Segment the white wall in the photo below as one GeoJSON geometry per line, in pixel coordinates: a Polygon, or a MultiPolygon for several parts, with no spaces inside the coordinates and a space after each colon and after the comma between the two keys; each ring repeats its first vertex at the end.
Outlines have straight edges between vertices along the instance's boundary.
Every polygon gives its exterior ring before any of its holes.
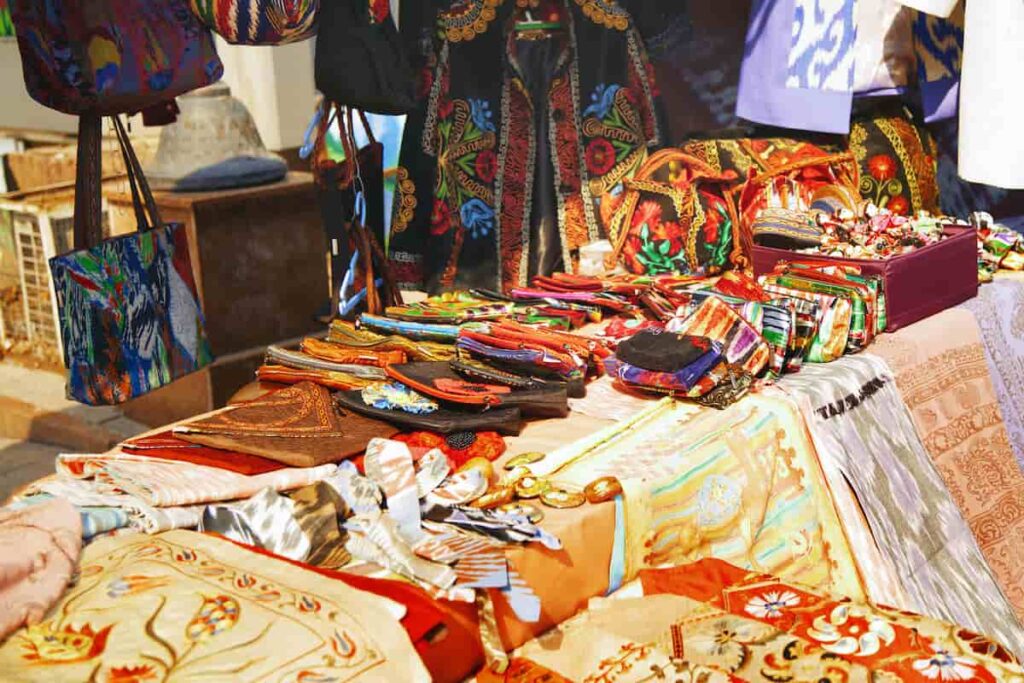
{"type": "Polygon", "coordinates": [[[14,128],[45,131],[74,132],[77,128],[77,119],[39,105],[29,97],[24,85],[20,56],[15,38],[0,38],[0,128],[14,128]]]}
{"type": "MultiPolygon", "coordinates": [[[[312,114],[315,98],[313,74],[313,41],[275,47],[230,46],[218,39],[217,48],[225,67],[225,81],[231,87],[233,94],[244,102],[252,113],[265,144],[272,151],[301,145],[303,134],[312,114]]],[[[0,38],[0,128],[71,132],[77,129],[77,119],[39,105],[30,98],[25,88],[17,45],[14,38],[0,38]]]]}

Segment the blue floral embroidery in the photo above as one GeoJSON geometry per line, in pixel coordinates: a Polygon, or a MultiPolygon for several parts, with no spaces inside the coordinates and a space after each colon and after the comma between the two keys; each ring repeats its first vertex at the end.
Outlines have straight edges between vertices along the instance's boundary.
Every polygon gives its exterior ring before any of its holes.
{"type": "Polygon", "coordinates": [[[462,205],[460,212],[461,221],[474,240],[485,237],[493,231],[495,220],[494,209],[478,198],[472,198],[462,205]]]}
{"type": "Polygon", "coordinates": [[[471,117],[476,127],[482,131],[495,133],[496,129],[493,120],[493,113],[490,109],[490,105],[487,101],[480,99],[468,99],[471,110],[471,117]]]}
{"type": "Polygon", "coordinates": [[[413,414],[429,414],[438,410],[439,406],[435,401],[414,391],[403,384],[396,382],[392,383],[380,382],[369,385],[361,390],[361,398],[366,405],[383,410],[400,410],[413,414]]]}
{"type": "Polygon", "coordinates": [[[597,86],[591,96],[591,105],[586,108],[583,112],[584,116],[594,116],[599,119],[604,119],[611,109],[614,103],[615,96],[621,86],[613,84],[609,86],[602,83],[597,86]]]}

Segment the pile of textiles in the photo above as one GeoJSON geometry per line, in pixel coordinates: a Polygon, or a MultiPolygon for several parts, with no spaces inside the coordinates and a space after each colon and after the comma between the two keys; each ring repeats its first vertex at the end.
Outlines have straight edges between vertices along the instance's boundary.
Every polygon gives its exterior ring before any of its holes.
{"type": "Polygon", "coordinates": [[[1024,673],[1018,660],[1001,645],[981,635],[933,618],[820,591],[764,573],[748,571],[719,560],[703,560],[674,568],[642,571],[639,580],[607,598],[595,598],[588,609],[553,631],[518,649],[505,678],[481,676],[479,680],[549,681],[616,681],[621,683],[660,680],[685,681],[799,681],[874,680],[927,681],[945,680],[1014,681],[1024,673]]]}
{"type": "MultiPolygon", "coordinates": [[[[31,485],[0,516],[3,520],[55,515],[70,543],[54,532],[45,593],[33,604],[13,588],[11,634],[0,655],[16,671],[67,660],[61,672],[72,680],[86,670],[114,679],[125,672],[321,678],[383,674],[407,680],[458,680],[529,639],[508,635],[550,626],[550,589],[536,567],[558,565],[595,574],[613,590],[649,569],[712,557],[814,585],[784,589],[821,601],[825,591],[875,599],[994,636],[1001,646],[974,635],[956,636],[955,646],[1024,649],[1016,632],[1024,586],[1001,555],[1017,536],[1008,534],[997,550],[981,541],[983,516],[950,495],[933,446],[918,438],[911,418],[884,363],[863,352],[885,327],[886,302],[876,280],[834,267],[791,264],[758,280],[734,270],[709,279],[680,276],[543,276],[505,295],[480,290],[448,294],[331,324],[325,338],[305,338],[297,349],[271,348],[248,399],[122,443],[107,453],[59,455],[56,475],[31,485]],[[532,449],[507,444],[534,420],[574,418],[573,412],[623,420],[573,439],[571,430],[532,449]],[[285,657],[251,655],[293,626],[309,631],[311,645],[286,671],[277,669],[285,657]],[[933,517],[907,514],[905,524],[889,523],[905,493],[877,473],[897,472],[900,483],[926,495],[933,517]],[[609,532],[587,542],[610,550],[607,564],[588,565],[575,553],[593,528],[609,532]],[[116,618],[100,619],[91,613],[100,598],[116,601],[116,618]],[[870,444],[843,432],[859,425],[872,432],[870,444]],[[171,645],[150,659],[150,641],[171,645]],[[76,563],[82,579],[66,589],[76,563]]],[[[592,576],[584,587],[566,586],[566,594],[593,596],[592,576]]],[[[858,603],[858,611],[892,617],[888,610],[858,603]]]]}

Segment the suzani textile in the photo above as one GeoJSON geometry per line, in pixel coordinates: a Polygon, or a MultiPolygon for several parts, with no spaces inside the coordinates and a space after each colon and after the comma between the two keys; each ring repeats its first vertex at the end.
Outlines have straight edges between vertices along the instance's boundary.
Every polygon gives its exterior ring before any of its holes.
{"type": "Polygon", "coordinates": [[[177,530],[154,537],[125,537],[101,540],[88,547],[82,555],[78,581],[50,613],[47,620],[14,633],[0,649],[0,666],[5,681],[150,681],[171,680],[298,681],[426,681],[430,678],[398,620],[406,610],[401,605],[272,557],[250,552],[226,540],[177,530]]]}
{"type": "Polygon", "coordinates": [[[676,568],[641,572],[642,597],[622,597],[597,601],[586,611],[545,636],[522,647],[513,666],[518,676],[507,680],[530,682],[574,680],[590,683],[640,683],[644,681],[761,681],[895,681],[918,682],[960,680],[983,681],[1014,681],[1024,674],[1017,659],[999,643],[954,624],[825,592],[765,574],[750,572],[717,560],[704,560],[676,568]]]}
{"type": "Polygon", "coordinates": [[[1024,652],[1024,631],[993,575],[972,532],[918,436],[913,419],[897,389],[895,379],[884,361],[872,355],[847,356],[827,366],[808,364],[797,374],[784,377],[778,384],[798,401],[820,457],[836,462],[855,491],[878,546],[900,574],[911,610],[951,620],[965,627],[994,636],[1015,652],[1024,652]]]}
{"type": "Polygon", "coordinates": [[[524,286],[533,274],[572,269],[581,246],[600,237],[621,195],[621,183],[638,169],[660,136],[654,113],[653,73],[630,15],[613,0],[549,0],[533,4],[537,16],[556,16],[566,29],[543,40],[523,40],[514,33],[515,14],[523,4],[509,0],[467,0],[439,14],[440,43],[436,69],[423,85],[429,86],[422,150],[405,147],[401,162],[399,207],[414,207],[418,220],[409,224],[412,212],[399,210],[397,226],[391,238],[391,258],[401,286],[432,290],[479,287],[494,288],[524,286]]]}
{"type": "Polygon", "coordinates": [[[60,314],[60,327],[68,376],[68,396],[85,404],[118,404],[157,388],[210,363],[212,359],[188,250],[187,233],[183,225],[178,224],[110,239],[90,249],[76,251],[51,259],[50,266],[60,314]]]}

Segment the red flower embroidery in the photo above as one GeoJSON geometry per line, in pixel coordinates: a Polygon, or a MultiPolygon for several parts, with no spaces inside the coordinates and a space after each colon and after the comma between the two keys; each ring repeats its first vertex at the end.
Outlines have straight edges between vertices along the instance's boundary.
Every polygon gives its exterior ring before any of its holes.
{"type": "Polygon", "coordinates": [[[382,23],[390,15],[390,5],[389,0],[369,0],[369,9],[372,23],[377,24],[382,23]]]}
{"type": "Polygon", "coordinates": [[[159,677],[152,665],[139,665],[135,666],[114,667],[107,673],[107,683],[147,683],[151,681],[156,681],[159,677]]]}
{"type": "Polygon", "coordinates": [[[880,154],[871,157],[867,163],[869,172],[876,180],[884,182],[893,178],[896,176],[896,162],[890,155],[880,154]]]}
{"type": "Polygon", "coordinates": [[[895,196],[890,198],[886,206],[891,211],[895,214],[902,215],[907,215],[909,209],[909,205],[906,199],[902,196],[895,196]]]}
{"type": "Polygon", "coordinates": [[[585,153],[585,160],[588,171],[591,175],[600,176],[605,174],[612,170],[616,162],[615,150],[611,142],[604,138],[597,138],[588,143],[585,153]]]}
{"type": "Polygon", "coordinates": [[[475,170],[477,175],[480,180],[486,183],[490,183],[495,179],[497,168],[497,158],[493,150],[485,149],[478,153],[475,163],[475,170]]]}
{"type": "Polygon", "coordinates": [[[720,216],[717,212],[709,211],[706,215],[706,220],[703,226],[703,234],[705,242],[710,245],[716,244],[719,238],[720,216]]]}
{"type": "Polygon", "coordinates": [[[435,199],[431,216],[431,225],[430,230],[431,234],[437,236],[442,235],[448,232],[452,226],[451,213],[450,208],[444,200],[439,199],[435,199]]]}
{"type": "Polygon", "coordinates": [[[662,207],[655,201],[648,200],[640,203],[633,215],[631,226],[633,228],[637,228],[646,223],[650,229],[654,229],[662,222],[662,207]]]}
{"type": "Polygon", "coordinates": [[[433,69],[425,67],[419,71],[420,72],[417,79],[417,98],[420,100],[426,99],[433,87],[434,77],[433,69]]]}
{"type": "Polygon", "coordinates": [[[438,118],[442,120],[447,120],[453,115],[454,109],[454,105],[453,101],[446,97],[440,97],[438,104],[438,118]]]}

